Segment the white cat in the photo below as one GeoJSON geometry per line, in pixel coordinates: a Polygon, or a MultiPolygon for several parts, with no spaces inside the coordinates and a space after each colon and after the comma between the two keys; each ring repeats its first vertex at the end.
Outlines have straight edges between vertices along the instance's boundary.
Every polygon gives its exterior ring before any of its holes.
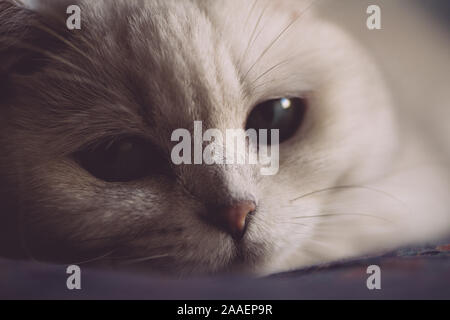
{"type": "MultiPolygon", "coordinates": [[[[448,160],[434,149],[421,131],[411,132],[404,125],[410,115],[381,76],[378,65],[358,43],[320,11],[314,1],[290,0],[271,1],[206,0],[80,1],[82,30],[66,30],[66,3],[59,1],[33,1],[32,11],[7,0],[0,0],[0,56],[1,60],[0,139],[3,151],[0,155],[1,217],[1,253],[6,256],[65,262],[91,261],[108,265],[138,265],[147,269],[180,274],[228,272],[244,272],[261,275],[377,252],[450,233],[448,160]],[[170,160],[172,131],[181,128],[192,130],[194,121],[202,121],[205,129],[280,128],[279,171],[275,176],[261,176],[258,165],[174,165],[170,160]],[[288,99],[290,108],[280,108],[282,99],[288,99]]],[[[365,27],[365,12],[360,16],[365,27]]]]}

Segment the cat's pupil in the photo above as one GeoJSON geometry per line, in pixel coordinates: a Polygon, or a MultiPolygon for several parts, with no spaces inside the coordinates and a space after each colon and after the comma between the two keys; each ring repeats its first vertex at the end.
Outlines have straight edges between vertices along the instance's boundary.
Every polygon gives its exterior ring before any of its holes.
{"type": "MultiPolygon", "coordinates": [[[[279,138],[280,143],[285,141],[294,135],[295,133],[302,124],[306,109],[306,100],[301,98],[281,98],[277,99],[269,100],[257,105],[250,114],[247,120],[246,129],[268,129],[270,134],[270,129],[279,129],[279,138]]],[[[268,139],[268,143],[270,143],[272,139],[268,139]]]]}
{"type": "Polygon", "coordinates": [[[136,180],[147,176],[154,172],[156,172],[164,167],[164,161],[149,143],[139,138],[124,138],[114,142],[106,142],[94,148],[88,148],[77,153],[75,157],[82,167],[97,178],[109,182],[126,182],[136,180]]]}

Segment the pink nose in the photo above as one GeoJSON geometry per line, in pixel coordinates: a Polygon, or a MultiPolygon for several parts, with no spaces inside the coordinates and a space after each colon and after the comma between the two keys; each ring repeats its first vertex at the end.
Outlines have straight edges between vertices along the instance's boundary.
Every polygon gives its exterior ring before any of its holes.
{"type": "Polygon", "coordinates": [[[242,238],[246,228],[246,220],[247,216],[256,210],[256,204],[252,201],[240,201],[230,206],[219,208],[218,217],[220,226],[234,238],[238,239],[242,238]]]}

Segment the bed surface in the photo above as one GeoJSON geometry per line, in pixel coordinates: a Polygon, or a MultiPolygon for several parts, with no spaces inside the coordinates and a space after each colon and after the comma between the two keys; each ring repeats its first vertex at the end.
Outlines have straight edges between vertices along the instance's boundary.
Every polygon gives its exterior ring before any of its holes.
{"type": "Polygon", "coordinates": [[[70,291],[66,287],[66,266],[59,266],[18,261],[0,260],[0,299],[234,299],[369,299],[450,299],[450,242],[448,240],[422,246],[405,248],[379,256],[362,258],[349,261],[318,266],[258,279],[234,277],[196,278],[179,280],[132,274],[115,273],[96,270],[82,269],[82,289],[70,291]],[[378,265],[381,269],[381,290],[368,290],[366,284],[367,279],[370,275],[366,273],[368,265],[378,265]]]}

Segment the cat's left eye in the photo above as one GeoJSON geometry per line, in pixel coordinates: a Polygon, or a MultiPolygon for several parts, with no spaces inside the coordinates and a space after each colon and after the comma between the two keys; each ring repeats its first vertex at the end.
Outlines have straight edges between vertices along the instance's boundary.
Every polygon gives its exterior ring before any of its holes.
{"type": "MultiPolygon", "coordinates": [[[[270,131],[272,129],[279,129],[279,143],[283,142],[293,136],[303,123],[307,105],[305,99],[299,98],[281,98],[277,99],[269,100],[257,105],[250,114],[247,120],[246,129],[266,129],[270,131]]],[[[272,140],[268,140],[269,143],[272,140]]]]}

